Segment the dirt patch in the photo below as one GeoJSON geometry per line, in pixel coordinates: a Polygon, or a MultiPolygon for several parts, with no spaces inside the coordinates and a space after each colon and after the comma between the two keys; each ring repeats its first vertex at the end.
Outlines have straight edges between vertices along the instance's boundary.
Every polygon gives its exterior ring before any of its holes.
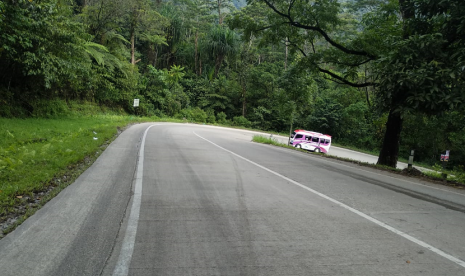
{"type": "Polygon", "coordinates": [[[411,176],[423,176],[424,174],[419,170],[413,167],[411,168],[406,168],[401,171],[401,174],[411,176]]]}

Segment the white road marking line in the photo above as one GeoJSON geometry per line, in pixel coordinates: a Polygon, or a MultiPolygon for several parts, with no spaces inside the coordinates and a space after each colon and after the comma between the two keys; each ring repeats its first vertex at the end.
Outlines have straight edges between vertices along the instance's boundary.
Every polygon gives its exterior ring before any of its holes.
{"type": "Polygon", "coordinates": [[[332,198],[295,181],[272,170],[265,167],[231,151],[226,149],[203,137],[194,132],[195,135],[202,139],[227,152],[262,169],[267,171],[293,184],[311,192],[340,206],[380,226],[411,241],[459,265],[465,268],[465,262],[453,256],[448,254],[443,251],[432,246],[405,233],[378,220],[368,215],[332,198]]]}
{"type": "MultiPolygon", "coordinates": [[[[346,165],[341,163],[338,163],[334,161],[329,158],[320,158],[315,156],[311,154],[308,154],[305,156],[320,160],[322,162],[326,162],[332,164],[337,164],[348,168],[357,170],[361,171],[380,176],[386,177],[400,181],[406,182],[414,185],[424,187],[449,193],[465,197],[465,193],[460,193],[453,191],[435,187],[426,185],[424,184],[412,182],[413,181],[403,179],[399,179],[391,176],[369,171],[364,169],[346,165]]],[[[260,145],[268,147],[274,147],[272,146],[271,145],[256,143],[260,145]]],[[[284,151],[288,149],[277,147],[279,148],[275,148],[284,151]]],[[[305,153],[299,152],[295,152],[293,153],[302,154],[307,154],[305,153]]],[[[358,161],[354,159],[353,159],[351,160],[358,161]]],[[[359,161],[362,162],[364,161],[359,161]]]]}
{"type": "MultiPolygon", "coordinates": [[[[402,180],[402,181],[416,185],[446,192],[462,196],[465,196],[465,194],[456,192],[449,190],[439,188],[430,186],[423,184],[417,183],[407,180],[402,180]]],[[[262,135],[268,136],[270,134],[266,133],[245,130],[228,128],[224,127],[213,126],[203,125],[202,127],[222,128],[222,129],[235,131],[240,132],[247,132],[262,135]]],[[[341,164],[342,165],[346,167],[348,167],[352,169],[355,169],[373,174],[387,177],[398,180],[398,179],[391,176],[381,174],[365,170],[358,168],[356,168],[341,164]]],[[[377,157],[375,156],[347,149],[334,146],[334,148],[340,149],[360,154],[366,155],[372,157],[377,157]]],[[[281,136],[277,136],[282,139],[286,139],[288,138],[281,136]]],[[[325,162],[334,163],[336,163],[328,160],[324,160],[325,162]]],[[[308,154],[309,157],[316,158],[315,156],[309,155],[308,154]]],[[[267,146],[271,146],[269,145],[262,144],[260,145],[267,146]]],[[[370,164],[374,164],[376,163],[364,162],[370,164]]],[[[285,150],[285,148],[277,148],[280,149],[285,150]]],[[[340,156],[333,155],[332,156],[338,157],[340,156]]],[[[352,160],[357,161],[356,159],[352,159],[352,160]]],[[[323,159],[319,159],[323,161],[323,159]]],[[[363,162],[365,161],[361,161],[359,162],[363,162]]]]}
{"type": "Polygon", "coordinates": [[[127,227],[121,249],[118,261],[113,272],[113,276],[127,276],[129,271],[129,267],[134,249],[136,235],[137,231],[140,209],[141,204],[143,171],[145,140],[149,129],[155,125],[150,125],[145,131],[142,139],[140,148],[139,153],[138,162],[136,172],[136,179],[133,198],[133,201],[130,214],[128,221],[127,227]]]}

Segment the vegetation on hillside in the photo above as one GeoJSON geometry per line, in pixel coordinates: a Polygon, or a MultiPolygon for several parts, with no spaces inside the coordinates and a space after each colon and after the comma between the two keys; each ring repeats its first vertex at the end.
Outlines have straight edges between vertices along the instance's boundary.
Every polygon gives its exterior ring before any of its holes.
{"type": "Polygon", "coordinates": [[[465,159],[465,95],[464,91],[465,45],[465,2],[461,0],[383,0],[377,1],[355,0],[284,1],[272,0],[241,1],[183,0],[168,1],[151,0],[0,0],[0,117],[57,117],[74,101],[87,101],[143,116],[170,116],[180,118],[192,118],[209,123],[220,122],[280,132],[295,128],[303,128],[330,134],[339,143],[380,152],[378,164],[395,166],[399,155],[407,158],[411,149],[415,149],[415,160],[433,164],[438,162],[441,153],[450,149],[450,168],[463,166],[465,159]],[[132,105],[134,99],[140,99],[140,106],[135,109],[132,105]]]}

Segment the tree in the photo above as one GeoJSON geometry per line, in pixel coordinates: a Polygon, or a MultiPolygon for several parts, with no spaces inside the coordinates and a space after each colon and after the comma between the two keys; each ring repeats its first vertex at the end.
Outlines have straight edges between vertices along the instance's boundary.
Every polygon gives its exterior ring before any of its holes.
{"type": "Polygon", "coordinates": [[[214,73],[214,77],[216,78],[220,69],[221,65],[225,58],[234,56],[237,52],[239,40],[235,32],[224,27],[220,25],[216,26],[212,26],[205,40],[204,51],[208,53],[215,61],[214,73]]]}
{"type": "Polygon", "coordinates": [[[349,24],[338,16],[344,11],[339,1],[326,0],[318,1],[294,1],[260,0],[255,4],[255,12],[258,6],[267,6],[268,12],[253,20],[246,11],[237,16],[236,20],[246,33],[260,34],[263,40],[274,43],[288,41],[293,50],[299,52],[302,58],[299,63],[329,79],[337,83],[359,88],[372,86],[377,90],[378,109],[389,113],[384,140],[379,157],[378,164],[396,167],[400,135],[402,127],[402,114],[410,110],[436,112],[445,108],[455,108],[464,102],[464,96],[458,92],[463,88],[463,44],[464,18],[460,16],[465,4],[463,1],[403,0],[398,2],[391,0],[373,2],[369,1],[369,6],[358,6],[359,10],[365,9],[362,23],[353,31],[345,31],[349,24]],[[362,74],[367,64],[370,68],[370,75],[362,74]]]}
{"type": "Polygon", "coordinates": [[[51,98],[59,95],[55,92],[63,89],[62,94],[72,90],[76,91],[84,79],[90,75],[91,59],[87,52],[91,36],[85,32],[83,24],[70,20],[71,9],[67,6],[56,5],[55,1],[48,0],[39,2],[19,1],[2,2],[0,13],[0,41],[2,41],[0,48],[0,86],[6,90],[0,89],[2,98],[7,100],[9,104],[17,97],[23,106],[32,111],[30,102],[40,98],[51,98]]]}
{"type": "Polygon", "coordinates": [[[378,163],[395,167],[399,146],[399,139],[402,127],[403,117],[406,112],[421,112],[425,114],[436,114],[449,110],[463,108],[465,97],[463,93],[464,85],[465,46],[463,38],[465,34],[463,13],[465,9],[465,3],[459,0],[439,1],[400,0],[399,5],[400,13],[402,17],[402,34],[393,41],[393,50],[386,53],[377,61],[377,73],[380,77],[378,93],[379,105],[389,112],[385,136],[378,163]]]}
{"type": "MultiPolygon", "coordinates": [[[[145,34],[145,38],[149,37],[153,37],[155,35],[160,35],[163,33],[163,29],[168,23],[164,17],[151,7],[150,1],[145,0],[138,0],[134,1],[130,1],[129,10],[127,14],[127,22],[131,45],[131,64],[135,65],[139,60],[136,61],[135,56],[135,51],[136,35],[145,34]]],[[[164,44],[161,41],[160,44],[164,44]]]]}
{"type": "Polygon", "coordinates": [[[121,28],[119,27],[123,24],[123,20],[126,15],[129,4],[129,1],[125,0],[106,1],[104,0],[83,0],[80,4],[82,7],[80,16],[80,20],[87,26],[89,34],[93,35],[96,42],[101,43],[103,39],[108,32],[118,32],[121,28]]]}
{"type": "Polygon", "coordinates": [[[289,134],[291,134],[293,126],[294,121],[297,114],[302,113],[310,103],[310,97],[313,91],[312,86],[313,80],[309,78],[305,71],[298,66],[294,66],[286,70],[283,74],[278,81],[279,85],[281,89],[280,93],[281,95],[280,104],[285,113],[288,113],[289,122],[290,126],[289,134]]]}

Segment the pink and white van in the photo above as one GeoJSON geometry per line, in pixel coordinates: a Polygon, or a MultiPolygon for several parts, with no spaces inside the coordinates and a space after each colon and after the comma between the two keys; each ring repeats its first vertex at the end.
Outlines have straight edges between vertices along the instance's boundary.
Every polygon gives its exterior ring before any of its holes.
{"type": "Polygon", "coordinates": [[[317,135],[323,135],[323,134],[316,132],[299,129],[297,129],[291,134],[290,141],[290,145],[295,146],[300,143],[310,141],[312,138],[313,137],[317,135]]]}
{"type": "Polygon", "coordinates": [[[295,147],[316,152],[328,153],[331,145],[331,136],[323,134],[316,132],[301,130],[295,130],[291,136],[291,140],[290,144],[295,147]]]}

